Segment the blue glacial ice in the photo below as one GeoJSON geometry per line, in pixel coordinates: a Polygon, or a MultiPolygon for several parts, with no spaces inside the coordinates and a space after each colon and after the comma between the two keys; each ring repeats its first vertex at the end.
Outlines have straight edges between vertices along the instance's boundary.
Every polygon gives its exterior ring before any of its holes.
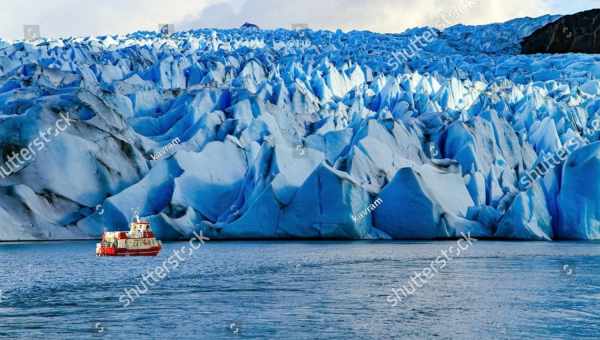
{"type": "Polygon", "coordinates": [[[76,120],[71,127],[54,138],[15,174],[0,177],[0,240],[95,238],[105,230],[123,229],[136,213],[150,220],[161,239],[185,238],[200,230],[212,239],[441,239],[457,237],[464,232],[476,237],[525,240],[600,239],[600,183],[595,179],[600,167],[598,132],[583,146],[524,191],[519,180],[531,169],[600,119],[600,55],[519,55],[520,39],[559,17],[547,16],[484,26],[457,25],[440,32],[438,37],[408,61],[397,58],[425,28],[416,28],[400,34],[380,34],[368,32],[260,30],[196,30],[167,36],[141,31],[129,35],[45,40],[34,43],[3,41],[0,46],[0,153],[3,163],[67,113],[76,120]],[[356,219],[378,198],[383,203],[364,218],[356,219]]]}

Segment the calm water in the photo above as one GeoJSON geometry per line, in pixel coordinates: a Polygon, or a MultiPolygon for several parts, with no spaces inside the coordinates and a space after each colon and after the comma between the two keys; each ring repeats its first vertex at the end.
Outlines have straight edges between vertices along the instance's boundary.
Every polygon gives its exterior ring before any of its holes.
{"type": "Polygon", "coordinates": [[[137,286],[143,273],[160,265],[176,250],[188,243],[167,243],[159,258],[95,258],[94,243],[0,244],[0,338],[55,339],[396,339],[417,338],[446,339],[551,339],[598,338],[600,330],[600,243],[508,243],[480,241],[450,263],[413,296],[394,308],[385,301],[391,289],[405,284],[413,272],[422,270],[454,242],[402,243],[296,242],[292,243],[256,242],[207,243],[157,285],[126,308],[118,299],[125,289],[137,286]]]}

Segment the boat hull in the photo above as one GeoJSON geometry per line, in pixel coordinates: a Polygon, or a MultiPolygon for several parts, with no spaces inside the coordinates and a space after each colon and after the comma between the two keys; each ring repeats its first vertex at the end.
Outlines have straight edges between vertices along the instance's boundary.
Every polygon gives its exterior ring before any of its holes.
{"type": "Polygon", "coordinates": [[[97,256],[108,257],[125,257],[134,256],[139,257],[143,256],[152,257],[156,256],[161,252],[161,247],[155,247],[143,249],[136,249],[116,248],[112,248],[100,247],[97,252],[97,256]]]}

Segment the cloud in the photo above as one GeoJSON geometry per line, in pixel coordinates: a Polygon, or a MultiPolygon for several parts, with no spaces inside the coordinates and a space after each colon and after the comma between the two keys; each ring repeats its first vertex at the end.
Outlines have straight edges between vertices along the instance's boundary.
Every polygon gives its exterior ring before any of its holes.
{"type": "Polygon", "coordinates": [[[247,20],[265,28],[289,27],[294,23],[307,23],[311,28],[334,30],[338,28],[345,30],[359,29],[383,32],[401,32],[408,28],[429,24],[442,15],[460,10],[461,17],[452,16],[456,23],[480,24],[505,21],[516,17],[544,15],[553,10],[546,0],[470,0],[475,6],[465,6],[465,0],[314,0],[292,1],[269,0],[226,1],[207,7],[195,17],[189,17],[179,25],[184,28],[211,27],[218,28],[238,27],[247,20]],[[236,4],[239,9],[233,9],[236,4]]]}
{"type": "MultiPolygon", "coordinates": [[[[159,23],[176,23],[176,30],[203,27],[227,28],[238,27],[246,21],[255,23],[265,28],[288,27],[293,23],[307,23],[313,28],[334,30],[338,28],[345,30],[360,29],[383,32],[400,32],[406,29],[431,23],[436,17],[458,7],[461,0],[101,0],[2,0],[0,15],[0,38],[18,39],[23,36],[23,24],[39,24],[43,35],[48,37],[97,35],[134,32],[140,30],[155,30],[159,23]]],[[[479,24],[503,21],[517,17],[542,15],[548,13],[570,13],[598,5],[596,0],[488,0],[471,0],[479,3],[455,20],[467,24],[479,24]]]]}
{"type": "Polygon", "coordinates": [[[2,0],[2,11],[0,11],[0,37],[7,39],[20,39],[23,35],[23,24],[40,24],[42,33],[45,37],[101,35],[106,34],[127,33],[142,30],[156,30],[159,23],[171,23],[183,21],[188,14],[201,12],[204,8],[220,0],[91,0],[87,1],[77,0],[2,0]]]}

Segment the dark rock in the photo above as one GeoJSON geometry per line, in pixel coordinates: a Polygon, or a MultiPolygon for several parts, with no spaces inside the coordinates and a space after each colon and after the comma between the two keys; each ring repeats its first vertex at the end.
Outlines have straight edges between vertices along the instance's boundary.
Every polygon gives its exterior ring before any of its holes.
{"type": "Polygon", "coordinates": [[[522,54],[551,53],[600,53],[600,9],[594,9],[562,17],[558,20],[543,27],[534,32],[531,36],[527,37],[521,42],[522,54]]]}
{"type": "Polygon", "coordinates": [[[252,29],[257,30],[261,29],[257,25],[250,23],[247,22],[245,23],[240,27],[243,29],[252,29]]]}

